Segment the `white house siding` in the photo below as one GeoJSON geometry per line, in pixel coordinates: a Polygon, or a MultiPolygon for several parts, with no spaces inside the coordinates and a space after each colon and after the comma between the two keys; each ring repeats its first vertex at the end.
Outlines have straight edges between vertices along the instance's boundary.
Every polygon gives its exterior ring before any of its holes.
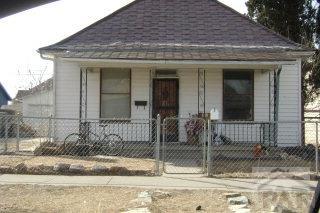
{"type": "MultiPolygon", "coordinates": [[[[117,124],[111,124],[106,127],[106,132],[120,134],[124,140],[133,141],[150,141],[150,124],[145,121],[149,120],[152,103],[149,99],[151,95],[150,84],[150,68],[132,68],[131,79],[131,114],[133,122],[129,123],[123,122],[121,125],[117,124]],[[138,101],[148,101],[147,107],[136,107],[133,102],[138,101]]],[[[80,82],[80,66],[76,63],[61,61],[58,60],[56,64],[56,101],[55,116],[62,118],[79,118],[80,82]]],[[[279,120],[299,120],[299,96],[297,88],[299,84],[298,72],[299,70],[297,65],[288,65],[283,67],[280,84],[280,103],[279,120]]],[[[198,69],[178,69],[179,85],[179,117],[188,118],[190,114],[196,114],[198,111],[198,69]]],[[[269,121],[269,72],[255,69],[254,80],[254,113],[255,121],[269,121]]],[[[213,107],[217,108],[222,116],[223,73],[221,68],[206,69],[206,111],[209,112],[213,107]]],[[[99,68],[93,68],[88,73],[88,118],[94,119],[98,119],[100,112],[100,73],[99,68]]],[[[279,143],[292,145],[298,143],[299,130],[296,124],[294,128],[288,125],[279,125],[279,143]]],[[[78,124],[76,120],[71,122],[59,122],[63,125],[56,125],[57,137],[64,138],[67,134],[78,131],[78,124]]],[[[185,121],[179,124],[180,140],[186,141],[185,121]]],[[[234,137],[236,132],[230,130],[223,130],[228,133],[230,137],[234,137]]],[[[250,131],[242,135],[236,137],[247,138],[250,131]]],[[[99,123],[95,123],[99,132],[101,129],[99,123]]],[[[253,126],[252,131],[256,131],[257,127],[253,126]]]]}
{"type": "MultiPolygon", "coordinates": [[[[47,118],[52,115],[52,110],[53,104],[52,100],[53,94],[52,90],[46,90],[44,91],[39,91],[33,94],[27,95],[29,96],[24,96],[22,100],[22,113],[24,117],[23,120],[24,124],[36,131],[39,136],[46,137],[48,134],[49,129],[48,126],[48,120],[47,118]]],[[[23,135],[21,135],[21,137],[26,137],[23,135]]]]}
{"type": "MultiPolygon", "coordinates": [[[[301,120],[301,107],[300,98],[301,94],[300,85],[301,83],[299,78],[301,70],[299,61],[296,65],[286,65],[282,67],[282,71],[280,75],[280,82],[279,113],[279,121],[282,122],[292,121],[295,122],[301,120]]],[[[278,130],[278,142],[280,146],[301,145],[301,125],[297,123],[287,124],[289,123],[279,123],[278,130]]]]}
{"type": "Polygon", "coordinates": [[[23,101],[22,112],[23,116],[30,117],[48,117],[52,115],[53,95],[53,91],[51,90],[47,90],[45,91],[37,92],[24,97],[23,98],[22,103],[23,101]]]}
{"type": "Polygon", "coordinates": [[[79,122],[77,119],[79,118],[80,91],[80,66],[76,63],[64,61],[57,59],[55,69],[56,70],[54,79],[55,79],[54,85],[55,95],[55,105],[54,114],[55,118],[61,118],[54,121],[54,135],[56,139],[60,141],[64,139],[67,135],[74,132],[78,132],[79,122]],[[72,118],[70,119],[64,119],[66,118],[72,118]]]}

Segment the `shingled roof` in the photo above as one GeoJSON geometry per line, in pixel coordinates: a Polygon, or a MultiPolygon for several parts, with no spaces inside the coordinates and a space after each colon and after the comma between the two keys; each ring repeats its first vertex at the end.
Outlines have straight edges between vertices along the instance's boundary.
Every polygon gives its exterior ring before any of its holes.
{"type": "Polygon", "coordinates": [[[52,90],[53,86],[53,78],[49,78],[43,82],[27,90],[18,90],[18,91],[14,99],[19,100],[20,100],[24,97],[29,95],[34,94],[39,92],[52,90]]]}
{"type": "Polygon", "coordinates": [[[303,47],[251,20],[216,0],[137,0],[75,34],[55,44],[40,49],[40,53],[53,54],[57,56],[71,58],[118,59],[176,60],[288,60],[293,58],[286,52],[295,51],[307,51],[303,47]]]}

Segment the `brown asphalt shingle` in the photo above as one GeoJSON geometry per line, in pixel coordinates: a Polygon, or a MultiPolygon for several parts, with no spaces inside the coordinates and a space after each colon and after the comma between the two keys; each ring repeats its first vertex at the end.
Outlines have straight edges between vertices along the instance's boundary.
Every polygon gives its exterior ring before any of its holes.
{"type": "Polygon", "coordinates": [[[132,3],[66,39],[53,45],[39,49],[43,52],[52,53],[62,57],[121,59],[152,59],[193,60],[197,59],[206,60],[220,60],[224,59],[233,60],[270,60],[291,58],[285,53],[289,50],[300,51],[306,50],[299,45],[287,39],[252,21],[215,0],[137,0],[132,3]]]}

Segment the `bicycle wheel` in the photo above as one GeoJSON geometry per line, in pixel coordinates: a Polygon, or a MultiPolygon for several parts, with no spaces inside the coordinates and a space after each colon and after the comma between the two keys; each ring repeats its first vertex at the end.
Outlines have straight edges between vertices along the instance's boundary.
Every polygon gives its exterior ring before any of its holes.
{"type": "Polygon", "coordinates": [[[123,149],[124,145],[122,138],[118,135],[114,134],[108,134],[110,135],[106,135],[106,136],[103,140],[101,146],[101,151],[104,153],[102,154],[116,156],[120,154],[123,149]]]}
{"type": "Polygon", "coordinates": [[[64,144],[63,145],[65,154],[73,154],[71,155],[79,154],[79,148],[81,144],[83,144],[84,141],[80,134],[76,133],[71,133],[73,134],[69,134],[64,140],[64,144]]]}

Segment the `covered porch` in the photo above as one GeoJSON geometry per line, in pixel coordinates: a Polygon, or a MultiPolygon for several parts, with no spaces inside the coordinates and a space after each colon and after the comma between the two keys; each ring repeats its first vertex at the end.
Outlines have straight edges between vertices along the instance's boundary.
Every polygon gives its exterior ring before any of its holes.
{"type": "MultiPolygon", "coordinates": [[[[61,84],[65,84],[72,79],[74,85],[80,86],[72,89],[72,96],[78,96],[78,105],[73,104],[72,110],[65,105],[64,110],[56,109],[56,113],[63,117],[71,114],[82,121],[93,119],[108,120],[146,120],[155,119],[159,113],[163,122],[164,118],[174,118],[178,120],[168,131],[168,141],[179,143],[188,143],[186,124],[190,118],[199,117],[206,119],[211,110],[215,108],[219,113],[218,122],[224,123],[220,128],[221,133],[236,143],[247,143],[251,144],[264,143],[274,146],[278,145],[277,137],[290,138],[281,143],[285,145],[294,145],[301,144],[301,127],[296,124],[281,125],[276,129],[273,122],[282,121],[300,121],[300,108],[299,84],[298,79],[292,81],[300,72],[300,61],[169,61],[115,60],[73,59],[63,59],[56,65],[60,69],[69,69],[66,73],[60,75],[56,81],[57,87],[61,84]],[[275,132],[279,127],[289,131],[281,131],[275,132]],[[284,132],[286,133],[282,136],[277,133],[284,132]]],[[[135,130],[129,134],[140,134],[135,136],[129,135],[124,137],[133,138],[137,141],[152,141],[152,130],[135,130]]],[[[123,123],[119,128],[127,128],[128,124],[123,123]]]]}

